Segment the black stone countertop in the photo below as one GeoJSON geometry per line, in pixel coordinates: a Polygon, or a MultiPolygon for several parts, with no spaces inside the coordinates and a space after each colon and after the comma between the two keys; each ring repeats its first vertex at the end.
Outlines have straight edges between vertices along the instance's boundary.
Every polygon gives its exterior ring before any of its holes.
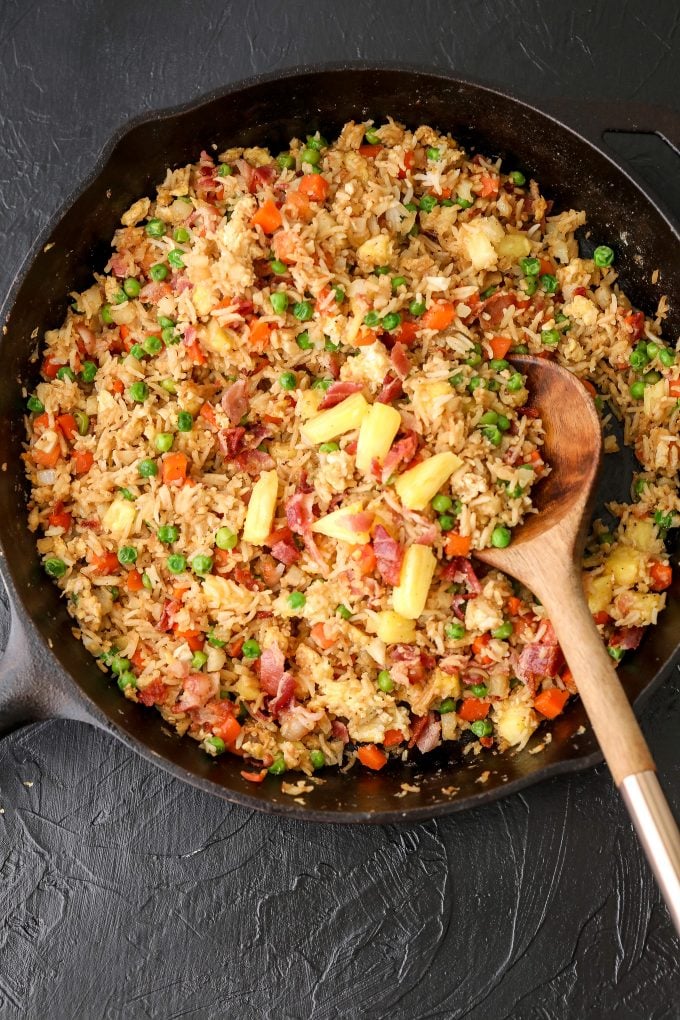
{"type": "MultiPolygon", "coordinates": [[[[0,1017],[4,1018],[379,1018],[659,1019],[680,1017],[679,945],[605,769],[554,780],[475,812],[411,827],[345,827],[310,825],[249,813],[182,785],[100,732],[81,724],[53,721],[21,729],[0,742],[0,1017]]],[[[132,115],[174,104],[249,74],[324,60],[399,59],[470,75],[534,98],[591,98],[641,101],[678,106],[679,9],[675,3],[551,3],[529,0],[458,2],[264,2],[84,0],[0,0],[0,293],[4,293],[34,237],[92,165],[111,133],[132,115]]],[[[680,810],[680,677],[677,671],[646,707],[643,724],[677,814],[680,810]]],[[[635,138],[626,151],[658,189],[679,173],[659,141],[635,138]]]]}

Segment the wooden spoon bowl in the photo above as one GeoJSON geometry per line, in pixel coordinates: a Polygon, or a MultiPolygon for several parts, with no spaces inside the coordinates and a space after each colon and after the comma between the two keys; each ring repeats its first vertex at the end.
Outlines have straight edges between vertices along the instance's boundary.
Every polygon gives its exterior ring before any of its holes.
{"type": "Polygon", "coordinates": [[[657,779],[653,759],[588,608],[582,584],[582,557],[602,454],[601,426],[593,400],[580,379],[553,362],[528,356],[512,359],[526,376],[533,404],[539,411],[545,431],[544,457],[551,471],[531,492],[538,512],[530,515],[514,532],[512,543],[504,549],[488,548],[475,553],[480,560],[520,580],[540,599],[548,614],[606,760],[625,801],[676,926],[680,933],[680,835],[657,779]]]}

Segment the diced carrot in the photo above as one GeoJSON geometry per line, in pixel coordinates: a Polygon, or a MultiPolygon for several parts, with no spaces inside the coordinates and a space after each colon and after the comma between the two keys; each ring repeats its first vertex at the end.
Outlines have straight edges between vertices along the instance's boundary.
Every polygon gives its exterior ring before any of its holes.
{"type": "Polygon", "coordinates": [[[653,561],[649,569],[649,572],[652,579],[652,588],[656,591],[662,591],[666,589],[670,586],[672,579],[672,567],[659,561],[653,561]]]}
{"type": "Polygon", "coordinates": [[[572,674],[568,667],[565,666],[560,673],[560,677],[569,693],[574,694],[578,693],[576,684],[572,674]]]}
{"type": "Polygon", "coordinates": [[[127,588],[130,592],[136,592],[142,590],[144,586],[141,573],[135,569],[133,569],[128,572],[126,584],[127,588]]]}
{"type": "Polygon", "coordinates": [[[511,338],[504,336],[496,336],[489,342],[495,359],[504,359],[512,344],[511,338]]]}
{"type": "Polygon", "coordinates": [[[317,202],[323,202],[328,195],[329,185],[326,179],[319,174],[315,173],[306,175],[300,182],[298,192],[310,199],[317,202]]]}
{"type": "Polygon", "coordinates": [[[48,356],[43,362],[41,370],[43,375],[50,379],[55,379],[58,371],[65,364],[62,362],[58,362],[48,356]]]}
{"type": "Polygon", "coordinates": [[[382,769],[388,760],[388,756],[374,744],[361,745],[357,750],[357,756],[362,764],[366,767],[376,771],[382,769]]]}
{"type": "Polygon", "coordinates": [[[55,467],[61,455],[61,449],[59,441],[56,437],[53,444],[49,450],[44,450],[34,446],[31,451],[33,459],[38,466],[46,468],[51,468],[55,467]]]}
{"type": "Polygon", "coordinates": [[[252,346],[256,346],[262,349],[269,343],[270,338],[273,328],[273,324],[259,319],[255,319],[250,322],[249,341],[252,346]]]}
{"type": "Polygon", "coordinates": [[[553,261],[542,256],[540,260],[540,264],[539,275],[555,275],[556,269],[555,265],[553,261]]]}
{"type": "Polygon", "coordinates": [[[354,345],[359,347],[369,346],[376,342],[377,338],[375,331],[368,329],[363,329],[358,332],[356,337],[354,340],[354,345]]]}
{"type": "Polygon", "coordinates": [[[130,332],[129,327],[125,324],[121,324],[119,328],[120,335],[122,340],[126,340],[128,337],[130,332]]]}
{"type": "Polygon", "coordinates": [[[121,395],[124,391],[124,385],[121,379],[115,377],[112,382],[111,387],[114,392],[121,395]]]}
{"type": "Polygon", "coordinates": [[[199,415],[209,424],[214,427],[217,427],[217,421],[214,407],[209,402],[205,402],[200,408],[199,415]]]}
{"type": "Polygon", "coordinates": [[[680,379],[669,381],[669,396],[676,398],[680,398],[680,379]]]}
{"type": "Polygon", "coordinates": [[[145,659],[142,646],[143,645],[139,644],[134,654],[130,658],[132,663],[136,669],[141,671],[144,666],[145,659]]]}
{"type": "Polygon", "coordinates": [[[406,738],[400,730],[392,729],[385,731],[385,734],[383,742],[383,746],[387,748],[388,747],[396,746],[404,742],[406,738]]]}
{"type": "Polygon", "coordinates": [[[594,622],[598,625],[606,625],[610,623],[612,618],[606,611],[599,611],[593,615],[594,622]]]}
{"type": "Polygon", "coordinates": [[[282,224],[282,220],[281,213],[272,199],[269,199],[260,206],[252,217],[250,223],[252,227],[259,226],[265,234],[273,234],[282,224]]]}
{"type": "Polygon", "coordinates": [[[405,320],[401,325],[396,335],[397,341],[402,343],[406,346],[410,346],[415,340],[421,327],[417,322],[410,320],[405,320]]]}
{"type": "Polygon", "coordinates": [[[325,624],[321,623],[317,623],[312,628],[310,633],[315,642],[324,650],[329,649],[335,642],[335,637],[330,634],[327,630],[325,624]]]}
{"type": "Polygon", "coordinates": [[[472,649],[475,655],[479,656],[490,642],[490,635],[486,633],[476,637],[472,644],[472,649]]]}
{"type": "Polygon", "coordinates": [[[444,199],[449,199],[452,194],[452,189],[447,187],[441,188],[440,193],[440,197],[444,199]]]}
{"type": "Polygon", "coordinates": [[[366,144],[359,147],[359,154],[366,158],[375,158],[383,150],[383,146],[379,144],[366,144]]]}
{"type": "Polygon", "coordinates": [[[519,615],[521,607],[521,601],[518,597],[514,596],[509,596],[507,603],[507,607],[509,615],[514,616],[519,615]]]}
{"type": "Polygon", "coordinates": [[[163,458],[162,467],[162,477],[163,483],[167,485],[176,483],[183,484],[187,477],[188,457],[183,453],[177,452],[168,454],[163,458]]]}
{"type": "Polygon", "coordinates": [[[284,208],[290,218],[304,222],[308,222],[312,218],[313,212],[308,198],[302,191],[297,190],[288,192],[284,208]]]}
{"type": "Polygon", "coordinates": [[[239,722],[233,715],[229,715],[217,724],[213,726],[213,733],[223,739],[226,744],[232,744],[236,740],[240,733],[242,728],[239,722]]]}
{"type": "Polygon", "coordinates": [[[404,169],[400,169],[397,175],[399,179],[403,179],[407,177],[407,172],[412,169],[415,162],[415,155],[412,150],[405,153],[403,161],[404,165],[404,169]]]}
{"type": "Polygon", "coordinates": [[[77,424],[75,418],[71,413],[58,415],[55,420],[56,425],[68,441],[71,441],[77,432],[77,424]]]}
{"type": "Polygon", "coordinates": [[[490,708],[490,704],[479,699],[472,697],[463,700],[458,712],[459,717],[466,721],[470,722],[484,719],[488,715],[490,708]]]}
{"type": "Polygon", "coordinates": [[[242,637],[240,637],[231,642],[228,646],[228,654],[232,657],[238,657],[241,655],[245,639],[242,637]]]}
{"type": "Polygon", "coordinates": [[[87,473],[93,465],[94,459],[92,452],[87,450],[83,451],[74,451],[72,454],[72,459],[76,475],[81,475],[87,473]]]}
{"type": "Polygon", "coordinates": [[[351,557],[356,563],[358,567],[360,575],[363,577],[373,574],[376,568],[377,560],[372,545],[368,543],[356,547],[352,550],[351,557]]]}
{"type": "Polygon", "coordinates": [[[471,536],[463,536],[454,532],[450,532],[447,538],[445,550],[447,556],[451,557],[462,556],[467,556],[471,547],[471,536]]]}
{"type": "Polygon", "coordinates": [[[205,353],[198,342],[199,341],[194,341],[193,343],[185,346],[185,352],[193,363],[199,365],[205,365],[207,361],[207,358],[205,353]]]}
{"type": "Polygon", "coordinates": [[[203,649],[205,641],[204,635],[198,630],[193,629],[184,631],[174,630],[175,638],[186,641],[192,651],[199,651],[203,649]]]}
{"type": "Polygon", "coordinates": [[[444,329],[452,322],[455,315],[455,308],[453,304],[449,302],[440,302],[430,307],[424,314],[420,320],[420,329],[431,329],[440,331],[444,329]]]}
{"type": "Polygon", "coordinates": [[[225,550],[215,547],[213,553],[214,566],[218,572],[222,569],[230,565],[232,558],[232,552],[229,550],[225,550]]]}
{"type": "Polygon", "coordinates": [[[65,511],[63,502],[59,501],[55,505],[48,518],[48,523],[49,527],[59,527],[67,531],[71,528],[72,518],[71,514],[65,511]]]}
{"type": "Polygon", "coordinates": [[[569,692],[558,688],[550,688],[539,693],[535,699],[534,708],[547,718],[552,719],[561,714],[569,697],[569,692]]]}
{"type": "Polygon", "coordinates": [[[173,597],[178,600],[181,600],[186,592],[190,590],[188,585],[175,584],[172,589],[173,597]]]}
{"type": "Polygon", "coordinates": [[[245,779],[250,782],[257,783],[262,783],[268,772],[267,768],[263,768],[258,772],[253,772],[242,770],[240,774],[245,779]]]}
{"type": "Polygon", "coordinates": [[[40,435],[43,431],[49,427],[50,422],[48,413],[44,412],[34,418],[32,424],[33,430],[36,435],[40,435]]]}
{"type": "Polygon", "coordinates": [[[106,552],[99,555],[88,555],[88,562],[94,569],[94,573],[100,576],[104,576],[116,573],[120,570],[120,565],[116,554],[112,552],[106,552]]]}
{"type": "Polygon", "coordinates": [[[480,179],[481,188],[479,192],[481,197],[491,197],[498,194],[500,184],[500,180],[498,176],[490,174],[483,174],[480,179]]]}
{"type": "MultiPolygon", "coordinates": [[[[279,260],[289,265],[295,262],[297,257],[297,250],[299,243],[299,238],[297,234],[291,231],[279,230],[272,240],[272,248],[275,255],[279,260]]],[[[306,206],[310,209],[308,201],[306,206]]]]}

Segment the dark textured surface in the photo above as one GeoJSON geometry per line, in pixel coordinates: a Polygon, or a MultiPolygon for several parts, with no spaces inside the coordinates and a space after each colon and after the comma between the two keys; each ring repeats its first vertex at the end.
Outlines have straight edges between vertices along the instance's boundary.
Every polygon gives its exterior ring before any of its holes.
{"type": "MultiPolygon", "coordinates": [[[[680,1016],[679,946],[605,771],[554,781],[468,815],[411,827],[345,829],[298,824],[246,812],[184,787],[99,732],[79,723],[51,722],[23,729],[0,744],[0,1015],[10,1017],[366,1017],[668,1018],[680,1016]]],[[[540,2],[391,4],[257,3],[0,2],[0,235],[4,240],[0,292],[5,291],[32,239],[91,166],[110,133],[133,114],[184,100],[249,73],[327,59],[404,59],[476,76],[534,97],[625,98],[677,105],[678,13],[673,5],[572,3],[567,11],[540,2]]],[[[676,811],[680,811],[680,681],[677,672],[646,708],[645,728],[676,811]]],[[[658,188],[661,155],[638,139],[626,150],[658,188]]]]}

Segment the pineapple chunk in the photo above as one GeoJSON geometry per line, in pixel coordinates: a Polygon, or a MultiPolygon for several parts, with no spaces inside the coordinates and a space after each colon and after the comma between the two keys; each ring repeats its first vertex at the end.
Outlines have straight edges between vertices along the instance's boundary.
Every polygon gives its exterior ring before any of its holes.
{"type": "Polygon", "coordinates": [[[536,727],[538,721],[536,715],[531,706],[528,694],[524,690],[518,689],[519,693],[514,693],[509,700],[495,703],[493,707],[494,718],[499,736],[510,745],[524,744],[536,727]]]}
{"type": "Polygon", "coordinates": [[[235,685],[235,689],[240,698],[245,701],[255,701],[261,696],[262,692],[255,676],[243,675],[238,678],[235,685]]]}
{"type": "Polygon", "coordinates": [[[216,302],[213,289],[207,283],[199,283],[194,288],[192,294],[192,300],[198,316],[207,316],[216,302]]]}
{"type": "Polygon", "coordinates": [[[649,519],[643,519],[639,520],[631,520],[626,527],[626,535],[631,544],[637,549],[642,552],[649,553],[660,551],[660,543],[654,523],[649,519]]]}
{"type": "Polygon", "coordinates": [[[443,741],[457,739],[457,735],[458,720],[455,712],[450,712],[441,716],[441,736],[443,741]]]}
{"type": "Polygon", "coordinates": [[[301,418],[305,420],[317,415],[318,411],[318,406],[321,402],[323,398],[323,394],[320,390],[311,389],[299,391],[296,408],[296,414],[301,418]]]}
{"type": "Polygon", "coordinates": [[[369,405],[361,393],[354,393],[337,405],[322,412],[302,426],[301,431],[304,438],[310,443],[316,444],[330,441],[349,431],[359,428],[369,409],[369,405]]]}
{"type": "Polygon", "coordinates": [[[494,245],[500,242],[505,236],[504,229],[495,217],[486,217],[464,224],[460,229],[460,236],[463,249],[475,270],[493,269],[497,266],[498,256],[494,245]]]}
{"type": "Polygon", "coordinates": [[[499,256],[507,258],[511,260],[515,260],[529,255],[531,251],[531,244],[528,237],[524,234],[520,233],[508,233],[494,245],[499,256]]]}
{"type": "Polygon", "coordinates": [[[370,407],[361,424],[358,441],[356,457],[356,467],[363,472],[369,472],[374,458],[381,463],[388,452],[401,424],[401,414],[393,407],[379,402],[370,407]]]}
{"type": "Polygon", "coordinates": [[[415,639],[415,623],[411,620],[404,618],[397,612],[387,610],[376,614],[376,634],[385,644],[412,643],[415,639]]]}
{"type": "Polygon", "coordinates": [[[217,354],[226,355],[233,352],[238,343],[238,339],[236,335],[232,330],[223,328],[216,319],[211,319],[205,330],[201,331],[200,339],[203,345],[207,350],[217,354]]]}
{"type": "Polygon", "coordinates": [[[115,499],[109,506],[102,519],[102,524],[105,530],[109,532],[117,539],[125,538],[128,535],[136,517],[136,510],[132,503],[121,498],[122,499],[115,499]]]}
{"type": "Polygon", "coordinates": [[[423,510],[432,498],[449,478],[463,463],[459,457],[451,452],[443,452],[426,459],[411,469],[400,475],[395,482],[395,489],[401,501],[406,508],[418,511],[423,510]]]}
{"type": "Polygon", "coordinates": [[[348,519],[353,516],[362,513],[363,509],[361,502],[355,502],[339,509],[317,520],[312,526],[312,531],[356,545],[362,545],[370,542],[370,534],[368,530],[356,530],[351,527],[348,519]]]}
{"type": "Polygon", "coordinates": [[[665,596],[662,594],[632,592],[626,594],[625,598],[627,601],[626,614],[633,612],[639,616],[639,622],[641,626],[646,626],[656,623],[656,615],[663,609],[665,602],[665,596]]]}
{"type": "Polygon", "coordinates": [[[391,262],[393,257],[393,243],[388,235],[380,234],[365,241],[357,250],[357,255],[359,259],[373,266],[385,265],[391,262]]]}
{"type": "Polygon", "coordinates": [[[631,546],[622,545],[615,548],[606,559],[604,564],[605,570],[612,575],[616,583],[628,587],[634,585],[639,578],[642,567],[642,557],[639,551],[631,546]]]}
{"type": "Polygon", "coordinates": [[[244,541],[258,545],[263,545],[270,533],[275,512],[278,488],[278,478],[276,470],[263,472],[253,488],[246,516],[243,533],[244,541]]]}
{"type": "Polygon", "coordinates": [[[405,618],[413,620],[418,619],[425,607],[436,564],[436,558],[429,547],[422,545],[412,545],[406,551],[401,569],[399,585],[393,589],[392,603],[395,611],[405,618]]]}
{"type": "Polygon", "coordinates": [[[202,582],[202,588],[204,596],[210,608],[218,610],[230,608],[232,596],[232,584],[225,578],[215,575],[206,575],[202,582]]]}
{"type": "Polygon", "coordinates": [[[607,611],[611,603],[613,596],[613,583],[611,577],[606,575],[594,576],[586,573],[584,576],[584,588],[590,612],[594,615],[598,613],[607,611]]]}

